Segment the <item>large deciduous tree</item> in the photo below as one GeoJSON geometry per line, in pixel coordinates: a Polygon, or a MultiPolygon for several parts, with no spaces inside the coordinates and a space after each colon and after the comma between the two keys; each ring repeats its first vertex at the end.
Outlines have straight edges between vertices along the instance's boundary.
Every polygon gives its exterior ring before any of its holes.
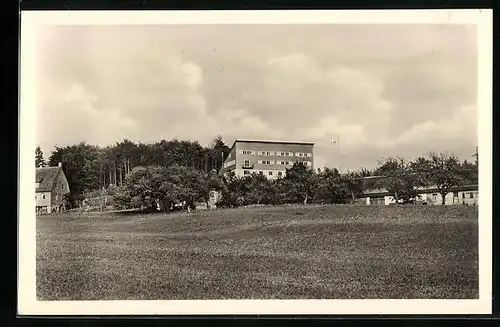
{"type": "Polygon", "coordinates": [[[315,202],[320,203],[327,203],[331,204],[348,203],[350,199],[350,191],[346,182],[342,178],[340,174],[337,169],[332,169],[326,168],[322,171],[318,170],[318,186],[316,190],[315,198],[315,202]]]}
{"type": "Polygon", "coordinates": [[[396,203],[414,203],[418,197],[419,189],[427,185],[427,181],[426,177],[418,172],[414,163],[399,157],[389,157],[379,163],[379,167],[375,171],[373,175],[384,176],[376,182],[377,186],[385,189],[392,194],[396,203]]]}
{"type": "Polygon", "coordinates": [[[314,196],[318,183],[317,174],[311,169],[301,162],[295,162],[292,167],[286,170],[286,174],[281,185],[286,188],[286,197],[289,202],[307,204],[314,196]]]}
{"type": "Polygon", "coordinates": [[[442,205],[445,205],[445,198],[453,186],[459,186],[463,184],[467,181],[467,171],[455,155],[445,152],[438,153],[432,152],[429,154],[428,169],[426,176],[430,184],[435,185],[442,198],[442,205]]]}

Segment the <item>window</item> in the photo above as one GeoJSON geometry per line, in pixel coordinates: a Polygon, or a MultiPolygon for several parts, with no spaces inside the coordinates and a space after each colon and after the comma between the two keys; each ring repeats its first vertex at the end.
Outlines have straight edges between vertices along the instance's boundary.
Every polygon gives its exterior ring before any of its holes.
{"type": "Polygon", "coordinates": [[[272,173],[274,172],[270,171],[268,172],[269,176],[272,176],[274,174],[272,173]]]}
{"type": "Polygon", "coordinates": [[[252,151],[248,150],[243,150],[242,153],[244,155],[251,155],[252,153],[252,151]]]}
{"type": "Polygon", "coordinates": [[[267,156],[271,156],[272,154],[273,153],[269,151],[267,152],[266,153],[267,156]]]}
{"type": "Polygon", "coordinates": [[[282,176],[282,172],[278,172],[278,176],[282,176]]]}
{"type": "Polygon", "coordinates": [[[474,198],[474,193],[472,192],[469,193],[469,198],[474,198]]]}
{"type": "Polygon", "coordinates": [[[42,199],[45,199],[45,194],[42,194],[42,199]]]}
{"type": "Polygon", "coordinates": [[[250,160],[244,160],[244,165],[245,167],[249,167],[250,165],[250,160]]]}
{"type": "Polygon", "coordinates": [[[312,153],[308,153],[307,152],[306,157],[312,157],[312,153]]]}
{"type": "Polygon", "coordinates": [[[432,194],[432,200],[435,201],[437,200],[437,194],[432,194]]]}
{"type": "Polygon", "coordinates": [[[453,192],[453,197],[456,197],[454,198],[458,197],[458,192],[453,192]]]}
{"type": "Polygon", "coordinates": [[[250,171],[246,170],[244,171],[244,175],[249,175],[250,173],[250,171]]]}
{"type": "Polygon", "coordinates": [[[290,162],[288,161],[285,162],[286,165],[290,165],[290,162]]]}

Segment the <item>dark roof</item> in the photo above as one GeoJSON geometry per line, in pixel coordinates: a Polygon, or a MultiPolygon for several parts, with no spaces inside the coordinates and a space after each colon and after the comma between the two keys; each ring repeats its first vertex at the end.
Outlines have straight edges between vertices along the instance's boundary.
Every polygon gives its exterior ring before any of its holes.
{"type": "Polygon", "coordinates": [[[51,192],[53,188],[56,179],[58,175],[62,170],[62,167],[56,166],[58,167],[46,167],[36,168],[36,178],[35,182],[41,184],[36,188],[36,192],[51,192]]]}

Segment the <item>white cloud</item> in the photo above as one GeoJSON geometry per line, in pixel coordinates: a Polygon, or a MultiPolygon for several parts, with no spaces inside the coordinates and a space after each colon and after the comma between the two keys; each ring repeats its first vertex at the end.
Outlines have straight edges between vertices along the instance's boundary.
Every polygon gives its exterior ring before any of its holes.
{"type": "Polygon", "coordinates": [[[453,116],[443,120],[437,121],[428,120],[423,123],[414,126],[400,135],[396,142],[400,144],[408,144],[433,141],[447,141],[460,140],[475,141],[477,137],[477,109],[473,106],[462,106],[453,116]]]}

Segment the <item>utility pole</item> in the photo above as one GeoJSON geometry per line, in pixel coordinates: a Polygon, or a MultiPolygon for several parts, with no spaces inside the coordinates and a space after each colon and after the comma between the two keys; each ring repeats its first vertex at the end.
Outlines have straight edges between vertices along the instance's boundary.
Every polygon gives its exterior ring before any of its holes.
{"type": "Polygon", "coordinates": [[[332,145],[336,146],[337,150],[337,164],[339,173],[341,173],[341,163],[340,146],[340,139],[338,135],[334,138],[331,138],[331,145],[332,145]]]}

